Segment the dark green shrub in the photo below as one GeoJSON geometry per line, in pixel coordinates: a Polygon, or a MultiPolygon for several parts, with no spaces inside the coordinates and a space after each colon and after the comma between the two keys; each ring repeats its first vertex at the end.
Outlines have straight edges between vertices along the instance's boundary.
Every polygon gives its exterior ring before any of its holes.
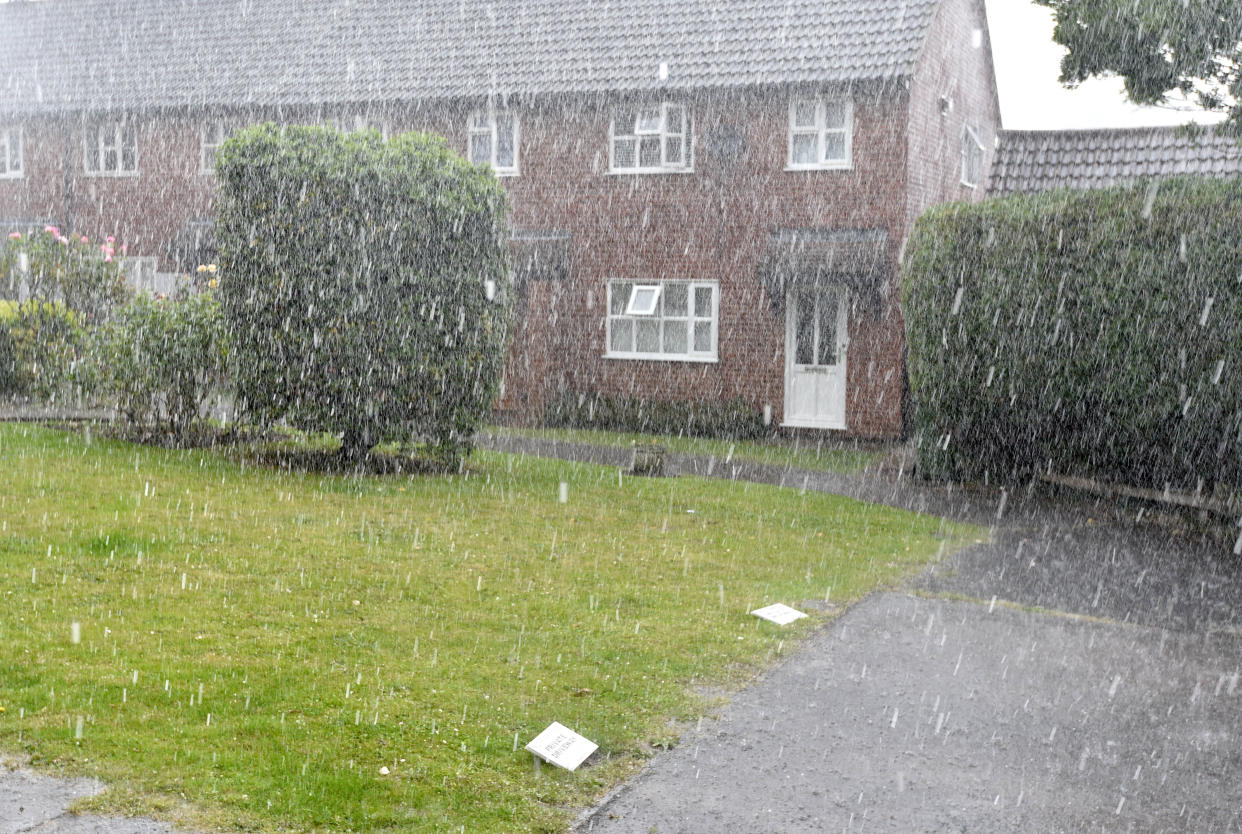
{"type": "Polygon", "coordinates": [[[753,439],[767,436],[772,432],[763,422],[763,414],[741,399],[722,402],[702,402],[671,400],[651,400],[628,396],[617,396],[592,392],[563,394],[548,405],[543,420],[549,427],[580,428],[677,436],[693,436],[729,439],[753,439]]]}
{"type": "Polygon", "coordinates": [[[208,399],[221,388],[227,356],[227,337],[219,304],[212,292],[199,292],[168,300],[156,300],[142,293],[116,312],[100,330],[97,339],[101,389],[116,401],[119,417],[132,427],[147,429],[156,428],[180,439],[203,417],[208,399]]]}
{"type": "Polygon", "coordinates": [[[0,300],[0,394],[28,397],[50,402],[62,397],[85,378],[86,332],[80,322],[79,316],[60,303],[31,299],[21,303],[0,300]]]}
{"type": "Polygon", "coordinates": [[[262,424],[283,418],[296,427],[341,434],[343,454],[357,457],[380,441],[427,440],[446,463],[453,464],[469,453],[474,430],[490,412],[506,353],[509,317],[506,248],[506,197],[492,174],[456,156],[441,138],[418,134],[401,134],[386,142],[375,132],[343,134],[327,128],[280,128],[269,124],[240,131],[221,147],[217,160],[220,299],[233,340],[236,387],[242,412],[262,424]]]}
{"type": "Polygon", "coordinates": [[[1242,182],[1184,178],[1090,192],[1060,192],[938,207],[919,218],[907,247],[902,277],[916,440],[921,471],[936,478],[1025,478],[1044,470],[1154,487],[1235,489],[1242,484],[1242,211],[1242,182]]]}

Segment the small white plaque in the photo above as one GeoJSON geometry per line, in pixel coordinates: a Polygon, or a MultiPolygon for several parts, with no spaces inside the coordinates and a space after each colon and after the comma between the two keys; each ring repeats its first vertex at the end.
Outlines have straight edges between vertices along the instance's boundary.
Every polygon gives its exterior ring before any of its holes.
{"type": "Polygon", "coordinates": [[[808,615],[781,603],[776,603],[750,612],[756,616],[779,625],[786,625],[808,615]]]}
{"type": "Polygon", "coordinates": [[[525,749],[541,759],[557,766],[573,771],[599,747],[594,743],[557,722],[553,723],[525,746],[525,749]]]}

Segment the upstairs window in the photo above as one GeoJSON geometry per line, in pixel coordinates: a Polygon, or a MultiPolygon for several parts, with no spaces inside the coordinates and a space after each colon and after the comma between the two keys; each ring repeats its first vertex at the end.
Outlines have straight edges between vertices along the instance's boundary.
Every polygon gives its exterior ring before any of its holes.
{"type": "Polygon", "coordinates": [[[686,107],[680,104],[664,103],[656,106],[620,109],[614,112],[611,127],[611,171],[627,173],[649,173],[691,170],[691,122],[686,107]]]}
{"type": "Polygon", "coordinates": [[[477,110],[470,114],[468,125],[468,157],[472,163],[490,165],[497,175],[516,176],[519,172],[518,158],[519,136],[519,125],[516,113],[502,109],[489,109],[477,110]]]}
{"type": "Polygon", "coordinates": [[[657,282],[611,281],[608,288],[607,356],[614,358],[694,361],[716,361],[717,355],[718,284],[710,282],[671,281],[657,282]]]}
{"type": "Polygon", "coordinates": [[[852,103],[848,101],[835,101],[805,98],[791,101],[789,111],[789,131],[788,168],[794,170],[849,168],[851,164],[852,126],[852,103]]]}
{"type": "Polygon", "coordinates": [[[210,174],[214,172],[215,158],[219,147],[231,132],[227,123],[222,118],[209,121],[202,125],[200,135],[200,174],[210,174]]]}
{"type": "Polygon", "coordinates": [[[368,130],[374,130],[379,132],[383,140],[387,141],[389,137],[389,127],[387,122],[380,118],[363,113],[343,113],[342,114],[325,118],[322,123],[346,133],[368,130]]]}
{"type": "Polygon", "coordinates": [[[0,126],[0,178],[18,178],[23,176],[22,147],[22,132],[20,127],[10,127],[0,126]]]}
{"type": "Polygon", "coordinates": [[[137,173],[137,156],[136,127],[131,121],[120,120],[104,122],[87,126],[85,130],[85,150],[84,169],[86,173],[97,175],[124,175],[137,173]]]}
{"type": "Polygon", "coordinates": [[[971,126],[966,126],[963,131],[962,146],[962,184],[969,187],[977,187],[982,179],[984,163],[984,149],[975,130],[971,126]]]}

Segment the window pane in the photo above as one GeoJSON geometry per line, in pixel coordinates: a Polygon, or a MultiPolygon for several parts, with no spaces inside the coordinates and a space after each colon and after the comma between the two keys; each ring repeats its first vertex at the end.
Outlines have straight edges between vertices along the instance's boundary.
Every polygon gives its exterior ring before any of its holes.
{"type": "Polygon", "coordinates": [[[659,285],[640,285],[635,287],[626,310],[626,314],[648,316],[657,314],[658,304],[661,289],[659,285]]]}
{"type": "Polygon", "coordinates": [[[636,129],[636,133],[658,133],[661,128],[661,114],[659,108],[655,108],[641,111],[638,118],[636,129]]]}
{"type": "Polygon", "coordinates": [[[694,291],[694,316],[701,318],[712,318],[714,314],[713,307],[713,287],[696,287],[694,291]]]}
{"type": "Polygon", "coordinates": [[[103,170],[108,171],[114,171],[118,170],[118,156],[117,152],[114,148],[105,150],[103,157],[103,170]]]}
{"type": "Polygon", "coordinates": [[[681,165],[683,161],[682,156],[682,136],[671,136],[665,138],[665,163],[676,165],[681,165]]]}
{"type": "Polygon", "coordinates": [[[825,144],[825,162],[844,162],[846,158],[846,148],[845,135],[842,133],[833,132],[825,134],[824,138],[825,144]]]}
{"type": "Polygon", "coordinates": [[[632,282],[614,282],[611,286],[610,313],[614,315],[623,314],[629,300],[632,290],[632,282]]]}
{"type": "Polygon", "coordinates": [[[609,350],[613,352],[622,352],[626,353],[633,352],[633,327],[634,323],[632,319],[619,318],[611,320],[611,336],[609,350]]]}
{"type": "Polygon", "coordinates": [[[816,102],[807,100],[802,100],[794,102],[793,109],[793,125],[796,127],[816,127],[816,102]]]}
{"type": "Polygon", "coordinates": [[[129,148],[136,148],[136,128],[131,124],[123,126],[121,133],[121,141],[124,147],[129,148]]]}
{"type": "Polygon", "coordinates": [[[491,136],[488,134],[475,134],[470,137],[470,161],[477,164],[486,164],[492,162],[491,149],[491,136]]]}
{"type": "Polygon", "coordinates": [[[490,130],[490,125],[488,115],[486,111],[475,111],[470,114],[469,123],[469,129],[476,130],[490,130]]]}
{"type": "Polygon", "coordinates": [[[660,150],[660,137],[643,137],[640,141],[639,163],[638,164],[640,168],[650,168],[659,167],[661,163],[660,150]]]}
{"type": "Polygon", "coordinates": [[[794,363],[800,365],[809,365],[813,363],[814,357],[814,298],[808,293],[800,293],[798,298],[795,322],[795,340],[794,363]]]}
{"type": "Polygon", "coordinates": [[[711,352],[712,347],[711,340],[712,325],[710,321],[697,321],[694,326],[694,351],[702,353],[711,352]]]}
{"type": "Polygon", "coordinates": [[[818,349],[817,364],[822,365],[833,365],[837,363],[836,353],[837,345],[837,296],[830,294],[821,297],[818,307],[819,319],[818,349]]]}
{"type": "Polygon", "coordinates": [[[613,128],[614,136],[620,136],[633,135],[636,121],[636,113],[632,110],[618,110],[614,116],[614,123],[613,128]]]}
{"type": "Polygon", "coordinates": [[[511,168],[515,166],[514,119],[510,116],[503,116],[497,118],[497,142],[496,163],[497,167],[506,168],[511,168]]]}
{"type": "Polygon", "coordinates": [[[688,337],[687,322],[683,320],[665,320],[664,324],[664,335],[663,352],[667,354],[687,354],[687,341],[688,337]]]}
{"type": "Polygon", "coordinates": [[[618,139],[614,141],[614,148],[613,167],[619,169],[632,168],[636,166],[635,151],[636,140],[632,139],[618,139]]]}
{"type": "Polygon", "coordinates": [[[671,105],[666,108],[666,117],[665,132],[669,134],[679,134],[683,133],[683,113],[681,107],[671,105]]]}
{"type": "Polygon", "coordinates": [[[797,164],[814,164],[818,162],[817,153],[817,137],[813,134],[795,134],[793,138],[793,156],[792,163],[797,164]]]}
{"type": "Polygon", "coordinates": [[[661,324],[659,320],[654,318],[643,318],[635,321],[635,333],[636,351],[640,353],[658,353],[660,349],[660,332],[661,324]]]}
{"type": "Polygon", "coordinates": [[[10,133],[9,171],[20,172],[22,168],[22,134],[20,128],[10,133]]]}
{"type": "Polygon", "coordinates": [[[843,129],[846,127],[847,109],[845,102],[830,102],[825,104],[825,122],[824,127],[828,129],[843,129]]]}
{"type": "Polygon", "coordinates": [[[95,137],[88,137],[88,142],[86,150],[86,169],[93,172],[100,170],[100,155],[98,145],[91,140],[95,137]]]}
{"type": "Polygon", "coordinates": [[[689,288],[686,284],[670,283],[665,285],[663,294],[664,300],[663,315],[682,317],[688,315],[689,288]]]}
{"type": "Polygon", "coordinates": [[[121,170],[126,171],[136,171],[136,155],[134,146],[130,145],[124,145],[122,152],[122,161],[121,170]]]}

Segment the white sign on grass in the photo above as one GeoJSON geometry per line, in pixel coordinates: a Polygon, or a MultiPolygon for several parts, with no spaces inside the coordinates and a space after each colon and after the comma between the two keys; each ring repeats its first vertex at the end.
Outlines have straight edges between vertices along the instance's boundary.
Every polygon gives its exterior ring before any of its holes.
{"type": "Polygon", "coordinates": [[[785,625],[807,616],[806,614],[781,603],[776,603],[750,612],[756,616],[779,625],[785,625]]]}
{"type": "Polygon", "coordinates": [[[568,770],[573,771],[599,747],[594,743],[557,722],[553,722],[550,726],[533,739],[525,748],[540,759],[568,770]]]}

